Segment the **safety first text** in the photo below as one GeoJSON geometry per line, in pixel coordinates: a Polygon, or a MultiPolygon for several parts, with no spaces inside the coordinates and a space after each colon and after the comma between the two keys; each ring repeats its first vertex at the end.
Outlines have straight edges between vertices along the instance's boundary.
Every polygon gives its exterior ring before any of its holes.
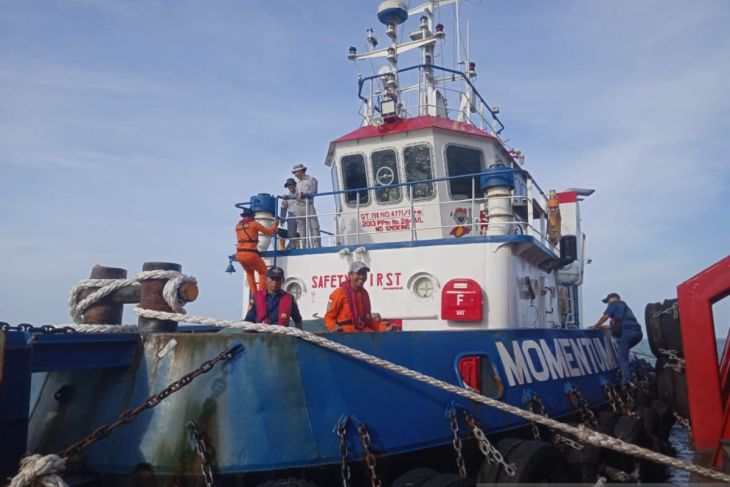
{"type": "MultiPolygon", "coordinates": [[[[402,287],[401,280],[402,272],[390,272],[386,273],[371,273],[368,277],[370,287],[380,287],[386,289],[398,289],[402,287]]],[[[331,274],[327,275],[312,275],[311,287],[315,289],[320,288],[335,288],[339,286],[341,282],[348,278],[346,274],[331,274]]]]}

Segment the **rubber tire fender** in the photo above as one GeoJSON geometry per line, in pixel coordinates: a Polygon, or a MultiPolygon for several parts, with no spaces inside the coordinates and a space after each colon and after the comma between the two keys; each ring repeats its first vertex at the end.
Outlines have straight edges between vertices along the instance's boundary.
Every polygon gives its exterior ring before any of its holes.
{"type": "Polygon", "coordinates": [[[283,478],[267,481],[256,486],[259,487],[319,487],[316,483],[305,479],[297,478],[283,478]]]}
{"type": "Polygon", "coordinates": [[[660,419],[658,413],[651,407],[645,407],[643,406],[636,409],[636,411],[641,419],[643,424],[644,430],[649,436],[656,435],[660,429],[659,424],[660,419]]]}
{"type": "Polygon", "coordinates": [[[668,404],[682,417],[688,418],[690,413],[686,378],[685,371],[678,372],[671,368],[663,367],[666,362],[663,358],[657,361],[657,393],[658,399],[668,404]]]}
{"type": "MultiPolygon", "coordinates": [[[[613,436],[625,442],[640,446],[648,446],[648,438],[644,430],[643,423],[640,418],[629,416],[621,416],[617,422],[613,430],[613,436]]],[[[606,452],[605,458],[608,465],[622,470],[626,472],[633,471],[635,457],[610,450],[606,452]]]]}
{"type": "Polygon", "coordinates": [[[500,467],[496,480],[497,483],[539,483],[546,482],[550,484],[559,484],[572,482],[566,458],[556,447],[546,442],[533,440],[527,440],[522,442],[510,451],[505,457],[506,463],[513,465],[515,469],[515,475],[511,477],[500,467]]]}
{"type": "Polygon", "coordinates": [[[690,418],[689,400],[688,398],[687,381],[685,371],[680,372],[670,369],[675,394],[674,401],[674,408],[679,415],[685,418],[690,418]]]}
{"type": "Polygon", "coordinates": [[[441,473],[432,477],[419,485],[422,487],[475,487],[475,480],[467,478],[463,480],[457,473],[441,473]]]}
{"type": "Polygon", "coordinates": [[[653,316],[656,312],[661,311],[661,303],[648,303],[645,308],[645,327],[651,351],[657,358],[662,356],[658,349],[662,348],[666,348],[666,344],[662,332],[660,316],[653,316]]]}
{"type": "Polygon", "coordinates": [[[437,471],[429,468],[416,468],[406,472],[395,479],[392,484],[392,487],[419,487],[425,482],[440,474],[437,471]]]}
{"type": "Polygon", "coordinates": [[[598,413],[597,418],[600,427],[604,430],[610,434],[612,433],[616,424],[620,418],[621,414],[617,412],[611,411],[602,411],[598,413]]]}
{"type": "MultiPolygon", "coordinates": [[[[501,465],[494,463],[490,463],[484,458],[477,474],[477,483],[493,484],[497,482],[497,478],[501,470],[501,465]]],[[[504,457],[506,459],[509,454],[522,443],[528,441],[520,438],[509,437],[501,440],[496,444],[496,447],[504,457]]]]}
{"type": "Polygon", "coordinates": [[[653,434],[660,439],[665,441],[668,440],[672,428],[676,421],[676,419],[673,413],[673,408],[665,402],[659,399],[653,401],[651,406],[657,414],[657,422],[653,434]]]}
{"type": "MultiPolygon", "coordinates": [[[[681,332],[681,326],[679,317],[675,318],[673,313],[663,313],[660,317],[660,324],[662,331],[663,340],[665,345],[665,349],[677,351],[681,357],[683,354],[683,346],[681,332]]],[[[662,311],[668,310],[672,308],[678,300],[676,299],[666,299],[662,305],[662,311]]]]}
{"type": "MultiPolygon", "coordinates": [[[[603,452],[601,448],[586,443],[582,443],[583,448],[579,450],[566,446],[562,449],[567,460],[572,482],[587,484],[592,484],[596,482],[598,477],[598,469],[603,452]]],[[[607,431],[599,425],[598,427],[592,429],[602,433],[607,433],[607,431]]],[[[573,426],[580,426],[575,423],[569,423],[573,426]]],[[[575,441],[578,440],[573,437],[569,437],[575,441]]]]}

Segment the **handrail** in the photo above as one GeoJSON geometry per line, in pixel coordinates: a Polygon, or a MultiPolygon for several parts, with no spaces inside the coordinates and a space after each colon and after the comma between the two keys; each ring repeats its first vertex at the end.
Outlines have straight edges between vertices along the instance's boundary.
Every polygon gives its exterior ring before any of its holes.
{"type": "MultiPolygon", "coordinates": [[[[395,73],[402,73],[422,68],[435,69],[450,73],[461,77],[469,86],[477,97],[492,115],[492,119],[496,121],[500,126],[499,130],[493,131],[497,136],[506,128],[497,115],[497,114],[484,99],[469,78],[463,72],[456,70],[430,64],[420,64],[405,68],[399,69],[395,73]]],[[[368,104],[368,99],[362,96],[362,91],[364,82],[392,75],[392,72],[386,72],[358,79],[358,98],[368,104]]],[[[379,107],[375,107],[376,111],[380,111],[379,107]]]]}
{"type": "MultiPolygon", "coordinates": [[[[523,174],[532,179],[531,175],[526,170],[517,168],[509,168],[505,167],[504,169],[492,170],[453,176],[448,176],[437,178],[419,180],[415,180],[407,182],[384,185],[371,186],[341,190],[326,192],[320,192],[311,195],[307,198],[313,198],[325,196],[333,196],[343,194],[375,190],[385,188],[391,188],[415,185],[420,184],[438,182],[464,178],[475,177],[485,175],[501,174],[510,172],[514,172],[518,174],[523,174]]],[[[241,205],[245,206],[249,204],[248,201],[234,205],[239,209],[241,205]]],[[[546,196],[539,187],[537,188],[543,196],[546,196]]],[[[295,196],[285,198],[293,200],[295,196]]],[[[280,194],[276,199],[283,199],[280,194]]]]}

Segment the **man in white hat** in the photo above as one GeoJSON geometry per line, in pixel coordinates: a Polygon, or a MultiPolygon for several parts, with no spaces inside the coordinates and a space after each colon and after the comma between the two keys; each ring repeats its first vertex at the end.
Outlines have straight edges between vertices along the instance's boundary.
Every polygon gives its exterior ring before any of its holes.
{"type": "Polygon", "coordinates": [[[304,238],[305,247],[321,247],[319,223],[314,205],[314,197],[318,191],[318,182],[315,178],[306,174],[307,167],[303,164],[298,164],[293,167],[291,171],[298,180],[296,192],[297,204],[296,214],[298,217],[298,228],[300,236],[304,238]]]}

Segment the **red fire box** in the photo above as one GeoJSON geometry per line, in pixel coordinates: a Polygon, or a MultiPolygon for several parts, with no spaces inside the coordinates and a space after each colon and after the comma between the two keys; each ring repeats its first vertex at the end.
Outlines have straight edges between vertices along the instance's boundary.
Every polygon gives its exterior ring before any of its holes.
{"type": "Polygon", "coordinates": [[[449,280],[442,289],[441,312],[441,318],[446,320],[463,321],[481,321],[483,316],[483,300],[482,289],[477,282],[471,279],[463,278],[449,280]]]}

